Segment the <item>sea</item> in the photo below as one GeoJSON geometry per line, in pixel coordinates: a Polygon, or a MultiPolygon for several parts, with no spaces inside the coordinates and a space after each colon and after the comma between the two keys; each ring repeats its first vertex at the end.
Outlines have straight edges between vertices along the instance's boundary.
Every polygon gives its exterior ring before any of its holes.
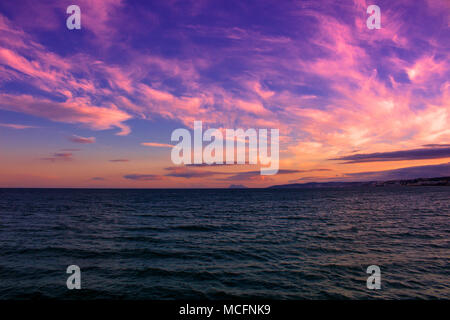
{"type": "Polygon", "coordinates": [[[0,299],[55,299],[74,300],[111,299],[141,300],[208,299],[266,299],[287,300],[310,299],[450,299],[450,187],[362,187],[358,188],[282,189],[0,189],[0,299]],[[80,269],[80,290],[67,288],[67,267],[76,264],[80,269]],[[380,289],[368,289],[368,266],[379,266],[380,289]]]}

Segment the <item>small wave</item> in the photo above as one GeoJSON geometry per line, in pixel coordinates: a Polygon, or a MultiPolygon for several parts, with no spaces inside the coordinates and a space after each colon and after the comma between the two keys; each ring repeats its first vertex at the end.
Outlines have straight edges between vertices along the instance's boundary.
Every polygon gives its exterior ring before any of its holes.
{"type": "Polygon", "coordinates": [[[232,225],[197,225],[192,224],[188,225],[183,225],[172,227],[169,229],[174,230],[186,231],[199,232],[218,231],[222,231],[237,230],[242,229],[238,226],[232,225]]]}

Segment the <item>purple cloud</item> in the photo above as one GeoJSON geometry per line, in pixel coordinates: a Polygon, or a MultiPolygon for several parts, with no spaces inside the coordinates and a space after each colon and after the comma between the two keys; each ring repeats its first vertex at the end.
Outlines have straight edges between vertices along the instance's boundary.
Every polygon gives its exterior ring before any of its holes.
{"type": "Polygon", "coordinates": [[[335,158],[328,160],[347,160],[343,163],[358,163],[367,162],[390,161],[415,160],[447,158],[450,157],[450,147],[431,147],[429,148],[425,148],[406,150],[397,151],[389,152],[383,152],[367,154],[357,154],[335,158]]]}
{"type": "Polygon", "coordinates": [[[69,161],[73,160],[72,155],[73,157],[72,153],[54,153],[51,157],[43,158],[41,158],[41,160],[52,161],[50,162],[63,161],[69,161]]]}
{"type": "Polygon", "coordinates": [[[450,176],[450,162],[436,165],[429,165],[409,167],[402,168],[390,170],[368,172],[348,173],[343,176],[349,179],[345,180],[356,180],[370,181],[368,180],[380,181],[402,179],[426,178],[443,177],[450,176]]]}
{"type": "Polygon", "coordinates": [[[65,149],[61,149],[61,151],[72,152],[80,151],[82,149],[72,148],[67,148],[65,149]]]}
{"type": "MultiPolygon", "coordinates": [[[[249,171],[245,172],[241,172],[233,174],[233,175],[222,180],[231,181],[252,180],[256,180],[254,179],[260,180],[264,180],[264,178],[269,178],[266,176],[262,176],[260,171],[249,171]]],[[[277,174],[291,174],[303,172],[304,171],[298,170],[279,169],[281,170],[278,170],[277,174]]]]}
{"type": "Polygon", "coordinates": [[[94,177],[90,179],[93,181],[105,181],[106,179],[102,177],[94,177]]]}
{"type": "Polygon", "coordinates": [[[218,175],[231,174],[229,173],[223,172],[209,171],[197,170],[193,170],[183,166],[179,167],[172,167],[164,168],[169,171],[171,172],[165,175],[166,176],[171,177],[188,178],[186,179],[193,178],[202,178],[214,176],[218,175]]]}
{"type": "Polygon", "coordinates": [[[154,181],[163,180],[164,178],[164,176],[152,174],[129,174],[124,176],[125,179],[140,181],[154,181]]]}
{"type": "Polygon", "coordinates": [[[438,148],[445,148],[450,147],[450,144],[426,144],[422,146],[425,146],[423,147],[438,148]]]}
{"type": "Polygon", "coordinates": [[[96,140],[95,137],[83,137],[75,135],[72,136],[68,138],[71,142],[83,144],[90,144],[95,143],[96,140]]]}

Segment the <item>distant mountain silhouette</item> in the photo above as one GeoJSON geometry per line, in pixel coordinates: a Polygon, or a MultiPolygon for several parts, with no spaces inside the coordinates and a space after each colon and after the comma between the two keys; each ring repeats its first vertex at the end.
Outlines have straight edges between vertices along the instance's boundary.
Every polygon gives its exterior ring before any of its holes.
{"type": "Polygon", "coordinates": [[[351,182],[320,182],[298,183],[281,185],[277,185],[268,187],[269,188],[323,188],[332,187],[336,188],[351,187],[360,187],[367,186],[372,187],[395,186],[450,186],[450,177],[437,177],[435,178],[421,178],[401,180],[375,181],[351,182]]]}
{"type": "Polygon", "coordinates": [[[230,189],[245,189],[249,188],[245,186],[240,184],[233,184],[228,187],[230,189]]]}

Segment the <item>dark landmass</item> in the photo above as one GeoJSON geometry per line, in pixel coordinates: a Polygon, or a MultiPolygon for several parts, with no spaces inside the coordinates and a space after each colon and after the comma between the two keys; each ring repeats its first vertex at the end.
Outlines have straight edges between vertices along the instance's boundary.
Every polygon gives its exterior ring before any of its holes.
{"type": "Polygon", "coordinates": [[[450,186],[450,177],[437,177],[435,178],[421,178],[402,180],[376,181],[352,182],[321,182],[299,183],[280,185],[276,185],[268,188],[326,188],[331,187],[335,188],[352,187],[372,187],[395,186],[450,186]]]}
{"type": "Polygon", "coordinates": [[[243,185],[239,184],[233,184],[228,187],[230,189],[247,189],[247,187],[243,185]]]}

